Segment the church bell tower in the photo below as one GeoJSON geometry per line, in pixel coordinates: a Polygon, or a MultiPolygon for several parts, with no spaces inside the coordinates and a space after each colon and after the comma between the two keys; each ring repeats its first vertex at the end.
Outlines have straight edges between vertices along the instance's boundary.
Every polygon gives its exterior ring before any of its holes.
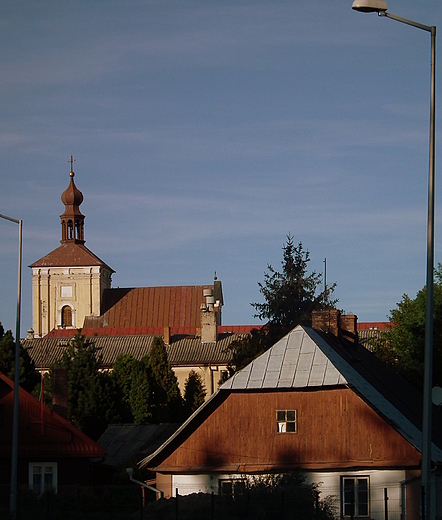
{"type": "Polygon", "coordinates": [[[61,245],[56,249],[31,265],[32,270],[33,304],[33,328],[36,335],[42,337],[55,328],[82,328],[85,316],[99,316],[101,312],[101,303],[103,291],[111,287],[111,278],[114,271],[85,246],[84,229],[85,216],[80,212],[80,206],[83,201],[83,194],[75,185],[74,178],[73,163],[75,159],[71,156],[70,182],[68,188],[62,193],[61,200],[66,208],[61,216],[61,245]]]}

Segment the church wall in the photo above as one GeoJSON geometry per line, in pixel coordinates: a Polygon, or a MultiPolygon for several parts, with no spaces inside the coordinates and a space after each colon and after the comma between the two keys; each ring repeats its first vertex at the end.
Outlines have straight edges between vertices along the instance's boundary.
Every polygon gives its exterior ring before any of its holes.
{"type": "Polygon", "coordinates": [[[93,267],[63,268],[33,269],[33,330],[38,335],[44,335],[53,329],[62,326],[62,308],[66,305],[72,308],[72,328],[82,328],[85,316],[93,315],[100,316],[101,298],[104,288],[110,287],[110,273],[105,274],[100,266],[93,267]]]}

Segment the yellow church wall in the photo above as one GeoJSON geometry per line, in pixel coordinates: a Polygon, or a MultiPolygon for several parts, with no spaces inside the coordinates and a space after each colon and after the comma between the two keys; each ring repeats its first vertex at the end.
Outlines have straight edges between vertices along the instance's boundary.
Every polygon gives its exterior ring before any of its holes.
{"type": "Polygon", "coordinates": [[[101,297],[104,289],[110,288],[111,277],[107,270],[100,267],[91,267],[59,268],[55,267],[46,269],[33,268],[32,280],[33,294],[32,298],[33,308],[33,330],[39,336],[47,334],[50,330],[62,326],[62,309],[66,304],[72,308],[72,328],[82,328],[85,317],[91,315],[100,316],[101,297]]]}

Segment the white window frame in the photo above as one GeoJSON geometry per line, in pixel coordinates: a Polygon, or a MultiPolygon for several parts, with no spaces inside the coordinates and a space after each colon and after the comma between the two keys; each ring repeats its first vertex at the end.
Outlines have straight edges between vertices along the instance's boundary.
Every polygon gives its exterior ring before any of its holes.
{"type": "Polygon", "coordinates": [[[362,475],[341,476],[341,493],[342,515],[343,518],[369,518],[370,514],[370,481],[369,476],[362,475]],[[345,482],[353,482],[354,504],[354,513],[352,517],[351,513],[346,515],[346,505],[352,504],[346,500],[345,487],[345,482]],[[367,511],[361,514],[361,503],[360,499],[362,490],[359,490],[359,485],[360,481],[366,481],[366,503],[364,500],[363,504],[366,504],[367,511]]]}
{"type": "Polygon", "coordinates": [[[52,482],[51,489],[57,493],[58,491],[58,467],[57,462],[29,462],[29,485],[30,489],[40,496],[44,494],[45,490],[45,481],[44,476],[51,467],[52,469],[52,482]],[[34,489],[34,469],[38,469],[36,468],[40,468],[39,474],[43,476],[40,481],[40,489],[34,489]]]}
{"type": "Polygon", "coordinates": [[[70,307],[71,308],[72,316],[72,325],[67,327],[68,328],[75,328],[76,324],[76,315],[75,308],[71,303],[67,302],[64,302],[59,306],[58,311],[58,319],[59,327],[62,327],[63,323],[62,309],[66,306],[70,307]]]}
{"type": "Polygon", "coordinates": [[[297,433],[297,410],[276,410],[276,433],[297,433]]]}

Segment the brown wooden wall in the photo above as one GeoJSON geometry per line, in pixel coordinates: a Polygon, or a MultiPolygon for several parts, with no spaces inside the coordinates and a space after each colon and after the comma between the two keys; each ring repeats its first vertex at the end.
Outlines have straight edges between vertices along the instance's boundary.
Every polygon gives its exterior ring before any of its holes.
{"type": "Polygon", "coordinates": [[[168,457],[156,467],[157,471],[192,472],[212,470],[232,472],[261,471],[294,468],[317,469],[363,467],[417,467],[421,461],[420,453],[412,446],[350,389],[328,389],[330,390],[271,392],[255,392],[231,393],[195,431],[168,457]],[[276,433],[276,410],[297,409],[297,433],[276,433]]]}

